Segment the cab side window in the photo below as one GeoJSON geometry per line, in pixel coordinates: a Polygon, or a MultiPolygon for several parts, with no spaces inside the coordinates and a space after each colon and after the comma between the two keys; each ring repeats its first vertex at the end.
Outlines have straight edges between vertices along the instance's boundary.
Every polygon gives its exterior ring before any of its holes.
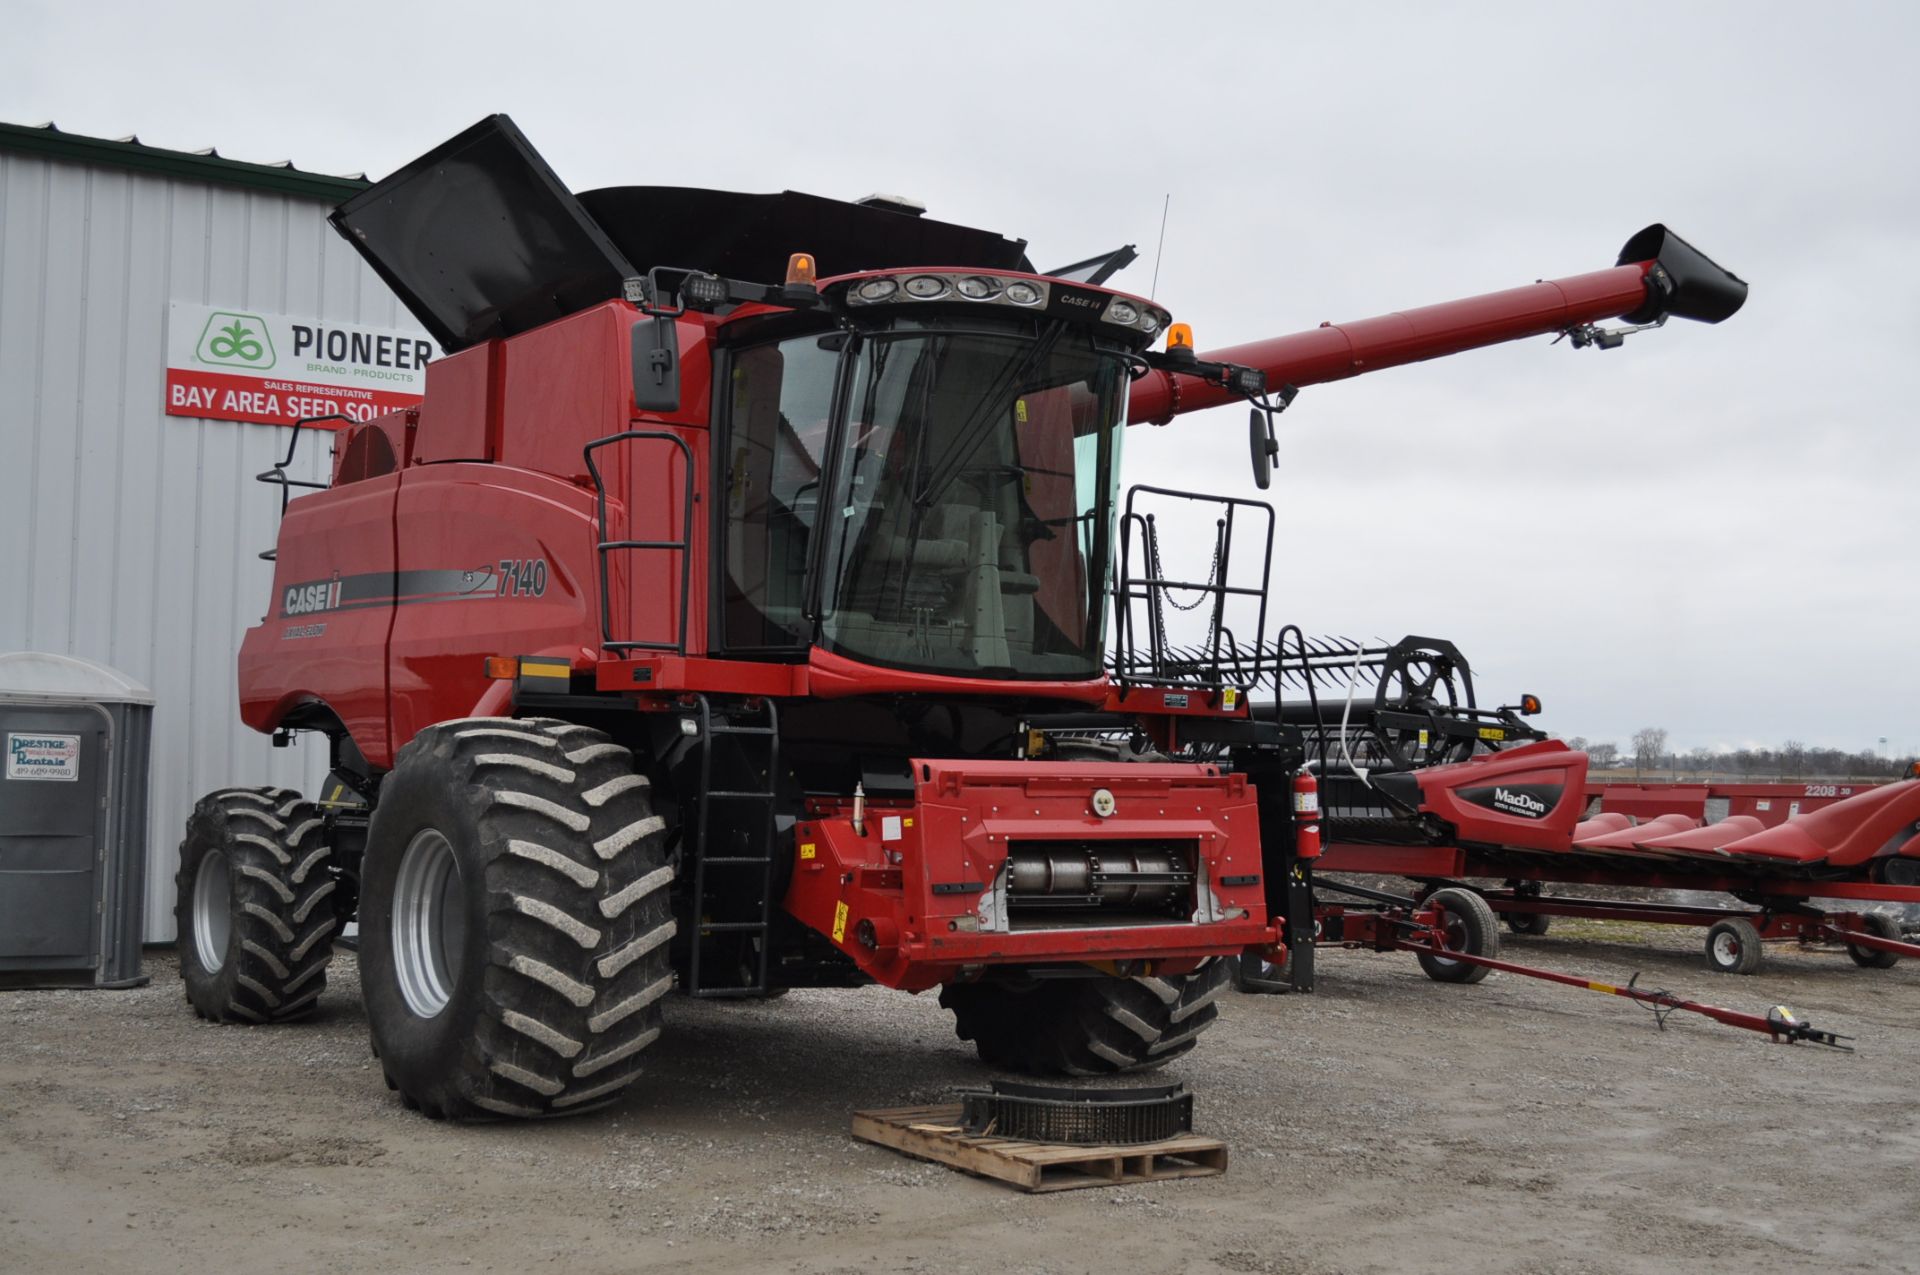
{"type": "Polygon", "coordinates": [[[722,458],[724,486],[721,624],[724,647],[732,651],[804,647],[810,638],[802,613],[804,583],[812,541],[819,523],[821,483],[839,354],[813,335],[738,350],[731,359],[727,429],[722,458]]]}

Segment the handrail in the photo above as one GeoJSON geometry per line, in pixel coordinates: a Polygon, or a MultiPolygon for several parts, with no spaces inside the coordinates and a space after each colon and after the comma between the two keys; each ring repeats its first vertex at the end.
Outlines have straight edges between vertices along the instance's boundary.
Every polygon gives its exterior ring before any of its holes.
{"type": "MultiPolygon", "coordinates": [[[[255,481],[279,487],[281,491],[281,504],[280,513],[283,520],[291,497],[291,489],[296,487],[312,490],[327,490],[332,484],[327,483],[293,479],[287,471],[294,458],[301,429],[308,425],[330,420],[357,423],[355,419],[337,412],[300,418],[293,422],[286,456],[268,470],[255,475],[255,481]]],[[[267,561],[277,561],[277,548],[260,552],[257,558],[267,561]]]]}
{"type": "Polygon", "coordinates": [[[1116,584],[1116,647],[1112,672],[1123,687],[1130,682],[1219,685],[1229,670],[1249,688],[1261,681],[1266,651],[1257,641],[1250,651],[1242,649],[1226,624],[1225,606],[1230,597],[1258,598],[1257,634],[1265,631],[1276,519],[1271,504],[1256,500],[1140,484],[1130,487],[1120,522],[1120,548],[1116,584]],[[1135,509],[1137,498],[1145,494],[1219,506],[1225,510],[1216,523],[1215,558],[1209,582],[1188,581],[1167,576],[1159,562],[1155,515],[1135,509]],[[1211,598],[1207,640],[1191,659],[1183,659],[1166,637],[1163,608],[1170,589],[1200,594],[1187,610],[1211,598]],[[1236,515],[1242,505],[1265,513],[1264,557],[1257,585],[1229,585],[1236,515]],[[1132,603],[1146,604],[1147,657],[1140,659],[1132,603]],[[1132,575],[1132,548],[1137,533],[1145,556],[1143,576],[1132,575]]]}
{"type": "MultiPolygon", "coordinates": [[[[584,459],[596,491],[598,538],[596,548],[600,598],[602,648],[607,651],[656,650],[685,655],[689,611],[691,547],[693,529],[694,483],[694,456],[686,441],[669,431],[627,431],[591,441],[583,449],[584,459]],[[685,474],[682,531],[680,540],[611,540],[605,482],[593,455],[597,450],[618,443],[638,440],[665,441],[677,448],[685,462],[685,474]],[[655,550],[678,551],[682,555],[677,637],[673,642],[614,639],[612,627],[609,576],[609,553],[628,550],[655,550]]],[[[630,525],[632,515],[629,503],[628,516],[630,525]]]]}

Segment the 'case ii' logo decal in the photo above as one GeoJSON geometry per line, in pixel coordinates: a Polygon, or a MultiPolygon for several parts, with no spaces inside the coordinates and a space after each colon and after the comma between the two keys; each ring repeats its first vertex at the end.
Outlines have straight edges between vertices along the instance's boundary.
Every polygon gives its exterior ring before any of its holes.
{"type": "Polygon", "coordinates": [[[276,356],[266,324],[257,315],[229,312],[214,312],[208,319],[195,351],[195,360],[205,364],[263,369],[273,368],[276,356]]]}

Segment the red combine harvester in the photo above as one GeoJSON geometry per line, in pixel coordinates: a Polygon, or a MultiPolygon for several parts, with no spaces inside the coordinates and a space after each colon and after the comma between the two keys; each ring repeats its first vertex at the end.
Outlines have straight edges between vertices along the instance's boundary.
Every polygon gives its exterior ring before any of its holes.
{"type": "MultiPolygon", "coordinates": [[[[1100,1074],[1180,1055],[1213,1019],[1230,957],[1310,932],[1313,776],[1301,726],[1253,712],[1245,690],[1290,659],[1282,640],[1237,646],[1220,622],[1229,600],[1265,605],[1265,591],[1228,584],[1232,542],[1258,536],[1257,503],[1137,487],[1118,508],[1124,427],[1238,400],[1251,403],[1257,473],[1272,459],[1272,419],[1299,387],[1541,333],[1603,347],[1674,315],[1715,323],[1739,309],[1746,286],[1660,226],[1641,232],[1607,270],[1199,356],[1159,304],[1101,286],[1132,250],[1040,275],[1017,240],[931,220],[903,203],[634,187],[570,194],[505,117],[491,117],[343,205],[332,219],[444,347],[417,412],[340,422],[331,483],[288,503],[286,467],[272,608],[239,653],[242,716],[260,732],[324,734],[334,767],[322,801],[278,790],[219,790],[189,820],[178,880],[183,977],[198,1012],[221,1021],[283,1021],[313,1006],[339,926],[357,916],[364,997],[387,1082],[429,1116],[550,1115],[607,1102],[634,1078],[669,989],[715,998],[872,983],[940,993],[986,1062],[1033,1072],[1100,1074]],[[1186,584],[1159,572],[1153,500],[1215,508],[1217,571],[1186,584]],[[1172,649],[1158,608],[1170,589],[1198,590],[1215,604],[1205,650],[1172,649]]],[[[1444,942],[1432,908],[1416,932],[1444,942]]]]}

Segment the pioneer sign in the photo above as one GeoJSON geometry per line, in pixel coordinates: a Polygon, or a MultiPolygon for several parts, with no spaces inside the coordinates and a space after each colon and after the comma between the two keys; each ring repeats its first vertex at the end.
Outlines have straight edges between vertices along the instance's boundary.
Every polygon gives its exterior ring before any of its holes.
{"type": "MultiPolygon", "coordinates": [[[[304,317],[175,302],[169,312],[165,411],[169,415],[288,425],[303,418],[337,415],[360,421],[419,404],[424,393],[425,368],[435,349],[421,334],[319,322],[304,317]]],[[[320,422],[324,428],[338,427],[337,421],[320,422]]]]}

